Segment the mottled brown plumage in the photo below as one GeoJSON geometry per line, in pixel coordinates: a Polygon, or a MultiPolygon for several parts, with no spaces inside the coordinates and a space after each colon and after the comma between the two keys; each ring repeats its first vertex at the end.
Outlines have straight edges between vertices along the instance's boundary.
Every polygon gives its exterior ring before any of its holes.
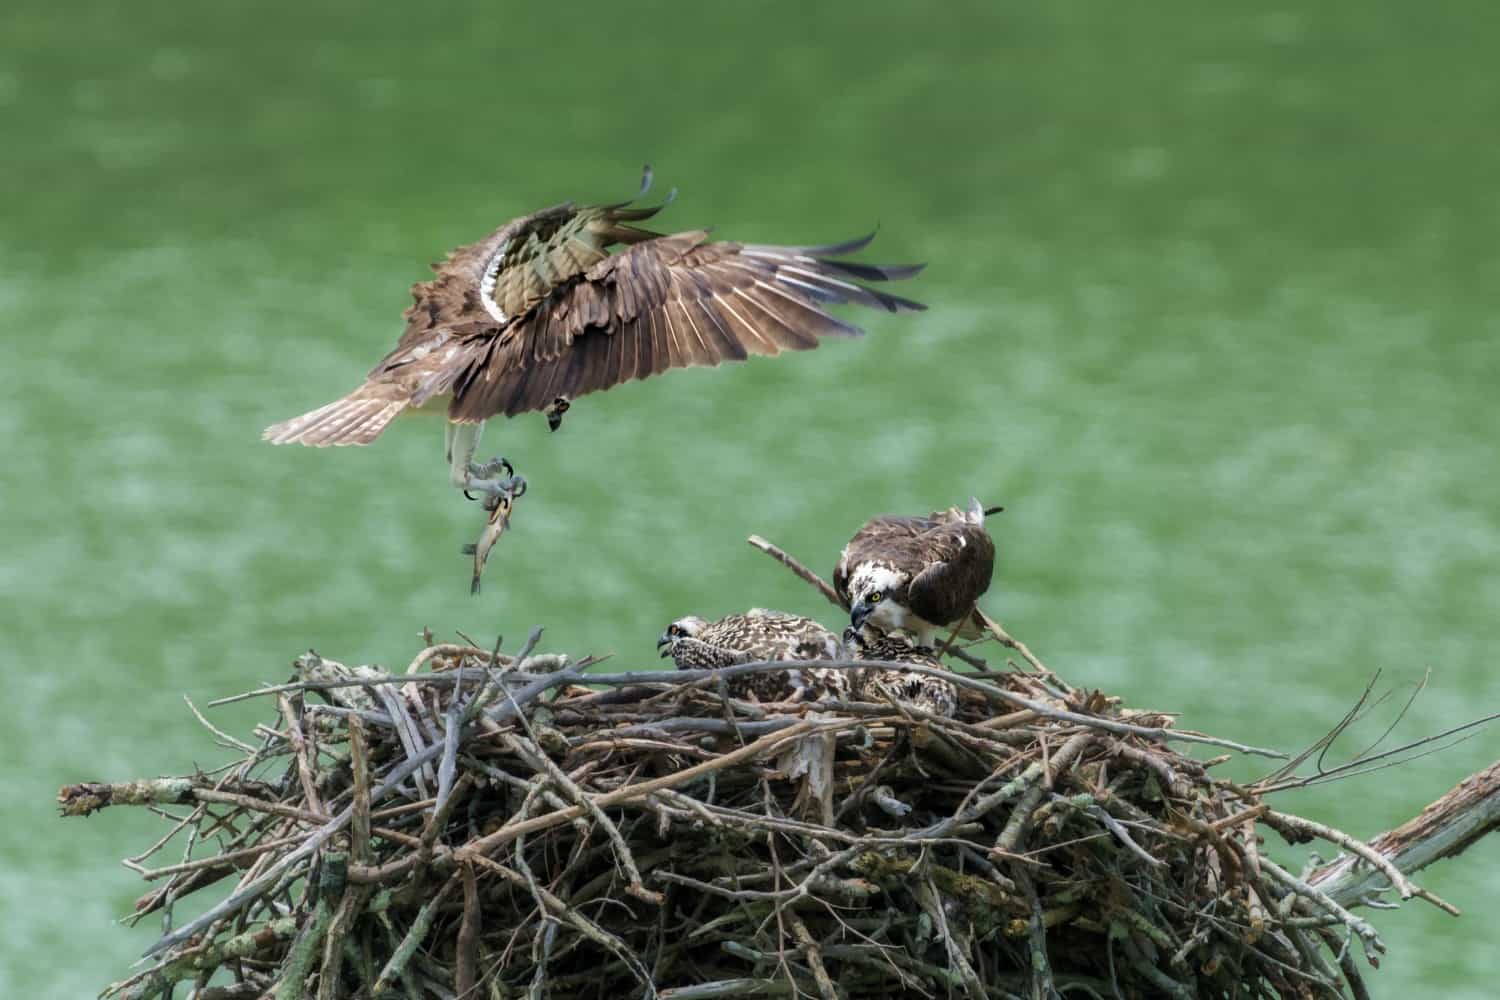
{"type": "Polygon", "coordinates": [[[516,219],[476,243],[455,249],[436,269],[435,279],[415,285],[404,332],[395,348],[369,372],[363,385],[340,400],[265,429],[267,441],[318,446],[368,444],[402,411],[443,404],[452,423],[478,424],[495,415],[514,416],[679,367],[702,366],[815,347],[822,336],[861,332],[823,311],[828,304],[853,303],[898,312],[924,306],[859,284],[911,277],[921,266],[883,267],[835,260],[865,247],[870,237],[823,247],[785,247],[709,241],[706,229],[663,235],[634,226],[661,209],[620,204],[579,208],[569,203],[516,219]]]}
{"type": "Polygon", "coordinates": [[[966,622],[980,596],[989,588],[996,550],[984,526],[986,511],[975,499],[967,510],[952,508],[925,516],[878,515],[865,524],[844,548],[834,571],[834,588],[849,611],[855,629],[867,621],[884,631],[903,629],[916,633],[921,644],[930,644],[933,631],[966,622]]]}
{"type": "MultiPolygon", "coordinates": [[[[875,668],[861,670],[856,682],[856,692],[860,700],[881,702],[890,701],[931,712],[946,717],[952,717],[957,709],[958,693],[955,684],[927,674],[875,668]]],[[[852,659],[905,663],[941,670],[948,669],[932,647],[915,645],[903,635],[892,633],[886,634],[850,628],[843,633],[845,648],[852,659]]]]}
{"type": "MultiPolygon", "coordinates": [[[[657,641],[662,657],[671,656],[679,669],[714,669],[760,661],[808,661],[836,659],[842,652],[837,636],[819,623],[806,617],[754,608],[745,614],[732,614],[712,623],[696,616],[683,617],[669,625],[657,641]]],[[[811,668],[749,673],[728,680],[730,695],[767,702],[846,695],[850,686],[844,671],[811,668]]]]}

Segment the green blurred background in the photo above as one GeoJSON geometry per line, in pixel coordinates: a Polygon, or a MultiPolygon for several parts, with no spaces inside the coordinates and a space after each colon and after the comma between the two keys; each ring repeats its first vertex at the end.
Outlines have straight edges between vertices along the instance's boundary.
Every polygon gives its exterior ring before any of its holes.
{"type": "MultiPolygon", "coordinates": [[[[1010,508],[994,522],[1003,562],[986,606],[1067,678],[1184,715],[1184,725],[1290,749],[1317,737],[1380,668],[1392,686],[1433,678],[1397,734],[1415,738],[1500,706],[1500,477],[1496,473],[1500,79],[1492,4],[1264,3],[1251,12],[1197,4],[749,2],[712,8],[618,4],[105,3],[10,0],[0,11],[0,329],[3,347],[0,599],[7,698],[0,825],[0,994],[85,997],[120,975],[155,933],[114,926],[143,885],[117,862],[154,838],[158,821],[123,811],[62,823],[51,802],[61,782],[170,773],[223,759],[183,706],[281,678],[308,645],[341,660],[405,665],[422,629],[517,638],[541,622],[554,649],[615,653],[618,667],[655,666],[653,639],[670,618],[768,605],[837,617],[806,588],[743,541],[764,533],[826,573],[847,536],[869,513],[921,511],[976,495],[1010,508]],[[581,401],[555,436],[536,415],[490,428],[483,451],[509,454],[533,484],[476,600],[459,550],[478,517],[446,484],[437,423],[398,424],[373,449],[320,451],[265,446],[259,429],[348,390],[397,337],[408,288],[442,252],[514,215],[569,198],[624,198],[647,160],[680,195],[661,225],[795,243],[840,239],[881,224],[872,259],[932,264],[907,290],[933,305],[919,317],[860,316],[871,336],[804,355],[652,380],[581,401]]],[[[1456,921],[1420,904],[1374,915],[1393,951],[1372,981],[1379,995],[1493,996],[1500,844],[1486,843],[1422,879],[1468,912],[1456,921]]],[[[1492,731],[1404,767],[1282,799],[1282,804],[1365,835],[1390,827],[1498,754],[1492,731]]],[[[237,705],[214,719],[243,733],[265,708],[237,705]]]]}

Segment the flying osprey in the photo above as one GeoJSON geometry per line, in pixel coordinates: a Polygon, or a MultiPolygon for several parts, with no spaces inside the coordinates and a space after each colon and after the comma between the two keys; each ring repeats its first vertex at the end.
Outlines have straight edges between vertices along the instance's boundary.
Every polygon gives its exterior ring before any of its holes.
{"type": "MultiPolygon", "coordinates": [[[[861,699],[871,701],[894,701],[950,718],[956,713],[959,692],[953,683],[926,674],[874,668],[868,668],[859,676],[858,687],[861,699]]],[[[897,633],[882,634],[852,628],[844,630],[844,646],[851,657],[864,660],[906,663],[943,670],[947,669],[932,647],[914,645],[904,636],[897,633]]]]}
{"type": "MultiPolygon", "coordinates": [[[[452,251],[433,280],[415,284],[403,336],[356,390],[329,404],[267,428],[262,437],[276,444],[363,445],[372,442],[395,417],[407,411],[445,409],[451,483],[467,492],[514,495],[523,481],[503,459],[473,464],[482,426],[491,417],[542,410],[555,430],[572,398],[674,369],[814,348],[822,336],[861,334],[861,330],[826,313],[829,304],[853,303],[898,312],[926,307],[860,284],[912,277],[922,265],[890,267],[836,260],[867,246],[873,235],[830,246],[794,247],[711,241],[705,229],[665,235],[634,226],[662,209],[621,203],[580,207],[568,203],[513,220],[478,242],[452,251]]],[[[640,194],[650,186],[648,168],[640,194]]]]}
{"type": "MultiPolygon", "coordinates": [[[[758,608],[743,614],[733,614],[711,623],[697,615],[680,618],[669,625],[656,642],[662,657],[671,656],[679,669],[713,669],[760,661],[814,661],[840,658],[842,650],[836,635],[812,619],[758,608]]],[[[828,692],[840,697],[849,694],[850,686],[846,671],[811,668],[751,673],[730,680],[728,693],[741,699],[753,694],[759,702],[812,699],[828,692]]]]}
{"type": "Polygon", "coordinates": [[[851,626],[858,630],[867,623],[883,631],[902,629],[915,633],[921,646],[931,645],[933,632],[962,624],[966,634],[974,634],[967,621],[991,581],[995,554],[994,544],[984,527],[984,517],[1003,508],[985,509],[974,499],[966,512],[954,507],[922,517],[879,515],[865,524],[844,548],[834,572],[834,589],[850,613],[851,626]]]}

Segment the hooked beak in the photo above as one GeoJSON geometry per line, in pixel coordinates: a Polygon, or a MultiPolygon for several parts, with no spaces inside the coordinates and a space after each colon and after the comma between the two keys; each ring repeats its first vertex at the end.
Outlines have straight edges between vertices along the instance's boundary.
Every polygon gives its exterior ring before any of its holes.
{"type": "Polygon", "coordinates": [[[860,630],[866,620],[874,609],[867,603],[860,601],[853,605],[851,609],[850,618],[852,627],[856,632],[860,630]]]}
{"type": "Polygon", "coordinates": [[[671,637],[667,633],[663,633],[659,638],[656,645],[659,651],[659,658],[666,658],[670,653],[670,648],[672,641],[671,637]]]}

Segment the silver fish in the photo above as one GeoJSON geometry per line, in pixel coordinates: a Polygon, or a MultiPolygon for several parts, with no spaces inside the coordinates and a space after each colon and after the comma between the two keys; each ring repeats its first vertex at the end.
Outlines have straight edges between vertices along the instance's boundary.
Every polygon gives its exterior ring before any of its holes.
{"type": "Polygon", "coordinates": [[[491,550],[509,526],[509,521],[515,497],[502,493],[485,499],[483,506],[490,514],[477,542],[463,546],[462,553],[473,556],[473,572],[471,584],[471,594],[479,594],[481,587],[481,577],[491,550]]]}

